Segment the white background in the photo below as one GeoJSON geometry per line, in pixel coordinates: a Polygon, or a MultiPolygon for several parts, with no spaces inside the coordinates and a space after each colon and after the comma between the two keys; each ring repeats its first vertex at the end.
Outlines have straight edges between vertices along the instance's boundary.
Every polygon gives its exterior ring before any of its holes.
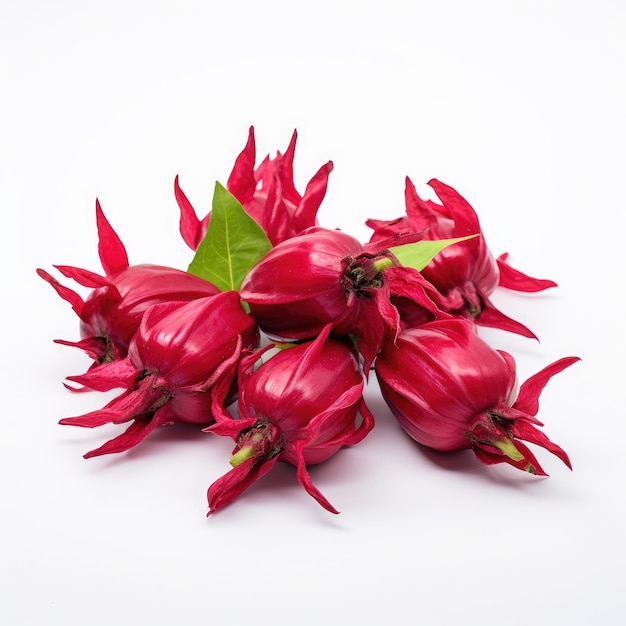
{"type": "Polygon", "coordinates": [[[626,82],[626,5],[618,0],[424,1],[420,0],[167,2],[0,0],[0,195],[2,267],[2,420],[0,464],[0,621],[4,624],[377,624],[391,622],[434,624],[625,624],[623,595],[626,576],[624,434],[624,202],[626,82]],[[496,331],[481,333],[493,346],[513,353],[522,380],[560,356],[579,355],[583,360],[553,379],[543,392],[539,416],[548,435],[571,454],[573,473],[542,449],[537,455],[551,477],[536,479],[506,466],[482,467],[469,452],[436,456],[413,443],[392,420],[373,381],[366,393],[378,425],[364,442],[311,469],[314,482],[342,514],[329,515],[297,485],[293,468],[282,464],[224,511],[206,520],[206,488],[227,470],[232,441],[186,429],[163,429],[129,454],[86,461],[81,455],[119,432],[114,428],[91,431],[57,425],[58,419],[101,407],[104,394],[71,394],[60,385],[65,375],[82,372],[89,362],[81,352],[51,343],[53,338],[78,338],[75,314],[34,272],[59,263],[99,270],[94,213],[96,196],[126,245],[132,263],[151,262],[185,268],[192,257],[179,236],[173,186],[174,175],[200,213],[208,211],[215,179],[224,183],[253,123],[260,157],[286,147],[294,127],[300,132],[294,170],[299,190],[327,159],[336,163],[319,221],[366,239],[368,217],[391,218],[403,213],[404,176],[409,175],[423,194],[431,176],[451,184],[474,205],[493,253],[511,252],[510,263],[529,274],[557,280],[560,288],[533,297],[497,292],[495,304],[536,331],[542,343],[496,331]]]}

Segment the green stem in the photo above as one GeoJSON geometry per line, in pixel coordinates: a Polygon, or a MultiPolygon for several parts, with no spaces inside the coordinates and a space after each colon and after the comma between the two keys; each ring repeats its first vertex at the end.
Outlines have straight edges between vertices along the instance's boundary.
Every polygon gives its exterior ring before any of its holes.
{"type": "Polygon", "coordinates": [[[504,454],[509,458],[514,461],[519,461],[523,459],[523,456],[511,440],[506,438],[499,440],[493,441],[493,445],[494,445],[504,454]]]}
{"type": "Polygon", "coordinates": [[[382,257],[377,259],[373,262],[373,266],[378,273],[382,272],[385,269],[393,265],[392,259],[388,257],[382,257]]]}
{"type": "Polygon", "coordinates": [[[230,460],[230,464],[235,467],[242,463],[253,456],[256,450],[254,446],[246,446],[239,449],[236,453],[231,456],[230,460]]]}

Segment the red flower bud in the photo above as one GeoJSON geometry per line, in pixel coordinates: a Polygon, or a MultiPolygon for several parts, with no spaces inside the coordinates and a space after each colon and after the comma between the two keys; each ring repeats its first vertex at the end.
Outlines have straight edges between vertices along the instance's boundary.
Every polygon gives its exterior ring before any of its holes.
{"type": "Polygon", "coordinates": [[[514,357],[503,351],[495,350],[479,338],[470,322],[462,319],[434,321],[402,332],[394,345],[391,341],[385,343],[376,361],[375,368],[384,399],[404,430],[417,442],[439,451],[472,449],[480,461],[487,464],[505,462],[517,468],[539,475],[546,475],[533,454],[522,441],[539,445],[554,454],[571,468],[568,456],[561,448],[551,442],[537,427],[544,425],[536,419],[539,395],[550,378],[580,359],[569,356],[553,363],[530,378],[518,390],[514,357]]]}
{"type": "Polygon", "coordinates": [[[238,381],[240,393],[238,403],[239,419],[234,419],[222,406],[219,385],[214,390],[214,411],[217,421],[208,431],[232,438],[237,442],[230,462],[235,468],[211,485],[208,491],[210,514],[227,505],[265,473],[278,461],[284,461],[296,466],[298,482],[329,512],[338,513],[313,484],[306,466],[326,460],[343,446],[355,444],[362,440],[374,425],[373,417],[363,400],[364,377],[352,350],[343,342],[327,338],[331,326],[327,326],[315,340],[280,351],[255,370],[261,352],[245,357],[240,364],[238,381]],[[358,424],[357,415],[360,411],[363,420],[358,424]]]}
{"type": "MultiPolygon", "coordinates": [[[[273,246],[298,234],[304,230],[315,225],[317,212],[326,192],[329,175],[333,168],[331,161],[322,166],[309,182],[303,196],[296,190],[293,178],[293,165],[297,135],[295,130],[290,143],[284,155],[279,152],[272,160],[268,155],[255,170],[256,149],[253,126],[251,126],[246,146],[237,159],[227,182],[227,188],[242,205],[244,209],[264,230],[273,246]]],[[[200,219],[180,187],[176,176],[175,183],[175,194],[180,210],[180,231],[184,240],[192,250],[196,250],[206,232],[211,213],[200,219]]]]}
{"type": "Polygon", "coordinates": [[[247,302],[261,329],[273,337],[292,339],[307,339],[317,336],[328,323],[332,324],[332,332],[336,337],[355,333],[364,361],[364,369],[367,371],[380,347],[385,333],[397,334],[399,327],[399,314],[390,301],[391,294],[404,294],[433,317],[441,313],[435,303],[440,294],[417,271],[399,266],[395,258],[389,251],[371,252],[353,237],[341,231],[315,228],[273,247],[244,279],[240,292],[243,300],[247,302]]]}
{"type": "MultiPolygon", "coordinates": [[[[528,328],[507,316],[494,307],[488,298],[498,285],[518,291],[533,292],[556,286],[553,281],[532,278],[514,269],[506,263],[507,253],[495,260],[488,248],[481,230],[477,214],[468,202],[454,189],[435,179],[428,183],[435,191],[442,204],[420,198],[412,182],[407,176],[405,190],[406,216],[391,221],[368,220],[367,224],[375,230],[370,241],[377,241],[393,235],[423,232],[423,239],[433,240],[460,237],[480,232],[479,236],[446,248],[437,255],[421,273],[447,298],[446,309],[475,320],[480,325],[500,328],[528,337],[537,338],[528,328]]],[[[408,306],[407,315],[412,315],[408,306]]]]}
{"type": "Polygon", "coordinates": [[[214,421],[209,390],[220,380],[227,389],[232,389],[237,365],[243,350],[250,350],[258,346],[259,332],[254,320],[243,311],[238,294],[231,291],[188,302],[171,302],[155,305],[147,310],[130,344],[127,357],[122,360],[104,364],[80,376],[67,377],[73,381],[93,390],[104,391],[121,387],[126,389],[103,408],[81,416],[62,419],[59,423],[91,428],[108,423],[118,424],[133,421],[126,432],[85,455],[85,458],[124,451],[138,444],[157,426],[180,422],[208,424],[214,421]]]}
{"type": "Polygon", "coordinates": [[[75,342],[56,339],[57,343],[78,347],[86,351],[97,365],[120,359],[126,356],[130,341],[137,329],[146,310],[154,304],[172,301],[188,301],[217,294],[220,290],[211,283],[181,270],[157,265],[146,264],[129,266],[126,251],[121,241],[106,219],[98,202],[95,203],[99,237],[99,254],[106,275],[102,276],[84,269],[67,266],[56,266],[63,275],[92,290],[86,301],[77,293],[63,285],[44,270],[38,269],[37,273],[52,286],[63,299],[70,303],[80,319],[80,334],[83,340],[75,342]]]}

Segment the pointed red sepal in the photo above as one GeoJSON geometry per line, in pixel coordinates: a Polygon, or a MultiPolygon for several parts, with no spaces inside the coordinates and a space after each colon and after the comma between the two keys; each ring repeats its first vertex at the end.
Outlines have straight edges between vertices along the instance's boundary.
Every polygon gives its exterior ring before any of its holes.
{"type": "MultiPolygon", "coordinates": [[[[381,220],[370,218],[366,220],[365,225],[375,231],[369,243],[387,239],[393,242],[393,239],[412,232],[410,228],[409,222],[407,217],[404,216],[390,220],[381,220]]],[[[397,244],[393,243],[386,246],[389,247],[397,244]]]]}
{"type": "MultiPolygon", "coordinates": [[[[228,379],[225,375],[219,379],[211,388],[212,413],[218,424],[223,423],[227,425],[233,421],[233,417],[224,406],[230,386],[228,379]]],[[[254,351],[244,356],[239,363],[237,377],[239,388],[253,373],[255,364],[261,357],[266,352],[274,347],[274,344],[268,344],[262,348],[254,351]]],[[[258,418],[247,415],[244,408],[240,406],[239,420],[235,421],[240,425],[240,429],[251,427],[255,424],[258,418]],[[243,420],[247,420],[245,426],[242,426],[243,420]]],[[[214,432],[221,435],[234,436],[230,430],[221,431],[217,424],[204,429],[208,432],[214,432]]],[[[239,431],[234,433],[235,438],[239,431]]],[[[230,426],[226,427],[228,430],[230,426]]]]}
{"type": "Polygon", "coordinates": [[[134,420],[125,432],[107,442],[98,448],[85,454],[84,459],[105,454],[123,452],[138,444],[159,425],[168,422],[169,408],[167,404],[169,397],[165,388],[158,386],[157,382],[150,376],[141,380],[135,389],[125,391],[106,405],[103,409],[91,412],[81,416],[61,419],[59,423],[63,425],[72,425],[87,428],[94,428],[108,423],[119,424],[134,420]]]}
{"type": "Polygon", "coordinates": [[[87,428],[94,428],[109,423],[120,424],[156,411],[168,398],[166,389],[155,384],[153,377],[146,377],[139,382],[136,388],[125,391],[105,405],[102,409],[96,410],[80,416],[64,418],[58,422],[63,425],[72,425],[87,428]]]}
{"type": "Polygon", "coordinates": [[[501,417],[503,406],[498,406],[494,410],[481,414],[471,426],[470,433],[471,446],[480,461],[487,464],[494,464],[500,462],[505,462],[521,470],[538,475],[547,475],[541,467],[533,453],[514,434],[514,424],[524,420],[524,415],[512,420],[501,417]]]}
{"type": "Polygon", "coordinates": [[[449,211],[443,206],[430,201],[423,200],[417,192],[414,184],[408,176],[405,179],[405,194],[406,217],[398,218],[397,222],[405,222],[406,228],[413,230],[422,230],[430,228],[433,223],[434,225],[442,214],[450,218],[449,211]]]}
{"type": "Polygon", "coordinates": [[[474,320],[476,324],[499,329],[514,333],[529,338],[534,339],[538,341],[538,337],[527,327],[519,322],[509,317],[496,308],[487,297],[481,295],[481,310],[478,316],[474,320]]]}
{"type": "Polygon", "coordinates": [[[82,393],[91,392],[92,390],[86,387],[74,387],[70,385],[65,382],[62,382],[63,386],[69,391],[73,392],[74,393],[82,393]]]}
{"type": "Polygon", "coordinates": [[[187,197],[179,186],[179,178],[177,174],[174,184],[175,197],[180,211],[179,228],[181,236],[188,247],[195,251],[198,247],[206,232],[211,214],[206,215],[201,221],[197,216],[196,212],[187,197]]]}
{"type": "Polygon", "coordinates": [[[302,450],[304,442],[298,446],[296,453],[297,457],[296,476],[299,483],[306,491],[312,497],[326,510],[334,514],[339,514],[339,512],[313,484],[305,463],[302,450]]]}
{"type": "Polygon", "coordinates": [[[38,275],[51,285],[62,299],[69,303],[76,314],[82,319],[81,315],[84,307],[84,301],[80,295],[74,291],[63,285],[56,279],[47,272],[38,268],[36,271],[38,275]]]}
{"type": "Polygon", "coordinates": [[[107,407],[78,416],[64,418],[58,421],[60,425],[69,425],[84,428],[96,428],[103,425],[111,423],[122,423],[127,420],[125,413],[121,413],[115,407],[109,408],[105,408],[107,407]],[[123,420],[119,417],[123,415],[123,420]]]}
{"type": "Polygon", "coordinates": [[[283,197],[283,191],[281,179],[276,170],[271,177],[267,190],[267,199],[262,213],[258,215],[258,220],[270,241],[273,246],[288,237],[288,229],[290,218],[283,197]]]}
{"type": "Polygon", "coordinates": [[[520,387],[517,398],[511,407],[532,416],[537,414],[539,407],[539,396],[550,378],[581,359],[581,358],[572,356],[560,359],[547,366],[526,380],[520,387]]]}
{"type": "Polygon", "coordinates": [[[99,256],[105,273],[109,276],[114,275],[128,268],[129,264],[126,250],[121,240],[106,218],[102,210],[99,200],[96,198],[96,218],[99,241],[98,246],[99,256]]]}
{"type": "Polygon", "coordinates": [[[299,204],[301,197],[295,187],[293,171],[293,165],[295,156],[295,152],[298,135],[296,129],[294,129],[288,146],[284,154],[277,153],[278,165],[277,170],[280,176],[282,184],[284,197],[289,200],[295,205],[299,204]]]}
{"type": "Polygon", "coordinates": [[[96,362],[90,367],[98,367],[109,350],[111,350],[110,359],[106,360],[116,360],[122,358],[120,351],[113,344],[109,344],[105,338],[96,336],[92,336],[75,342],[58,339],[52,340],[58,344],[78,348],[82,350],[91,358],[96,362]]]}
{"type": "Polygon", "coordinates": [[[67,376],[67,380],[96,391],[108,391],[117,388],[122,388],[129,389],[134,386],[141,371],[134,367],[128,359],[121,359],[102,364],[96,367],[91,369],[83,375],[67,376]]]}
{"type": "Polygon", "coordinates": [[[298,365],[290,374],[289,382],[285,385],[283,394],[289,396],[293,384],[297,385],[299,380],[306,377],[308,371],[318,359],[320,354],[324,348],[324,344],[330,335],[333,326],[332,322],[325,325],[320,331],[315,339],[310,343],[305,351],[303,356],[298,365]]]}
{"type": "Polygon", "coordinates": [[[295,211],[293,217],[294,226],[296,231],[301,231],[307,228],[315,225],[317,213],[327,191],[328,182],[329,176],[334,167],[333,162],[329,161],[318,170],[308,183],[302,198],[295,211]]]}
{"type": "MultiPolygon", "coordinates": [[[[241,431],[252,427],[257,423],[257,418],[249,416],[245,413],[245,408],[240,407],[239,418],[235,420],[231,414],[225,407],[225,402],[230,389],[232,380],[230,375],[226,374],[219,377],[210,388],[211,398],[211,410],[216,423],[203,429],[204,432],[210,432],[222,436],[228,436],[236,440],[241,431]]],[[[242,357],[242,351],[236,351],[239,360],[237,377],[240,384],[252,374],[255,362],[261,358],[262,354],[273,348],[275,344],[269,344],[262,348],[242,357]]]]}
{"type": "MultiPolygon", "coordinates": [[[[510,407],[504,404],[498,404],[496,411],[499,416],[510,421],[521,419],[533,425],[540,427],[544,426],[543,422],[537,419],[536,417],[512,407],[510,407]]],[[[504,351],[500,350],[497,350],[504,358],[513,360],[512,369],[516,367],[512,356],[504,351]]]]}
{"type": "Polygon", "coordinates": [[[243,431],[254,427],[258,421],[257,418],[253,418],[235,419],[226,409],[222,407],[222,412],[213,410],[217,419],[216,423],[202,429],[203,432],[212,433],[221,436],[226,436],[236,440],[239,434],[243,431]]]}
{"type": "Polygon", "coordinates": [[[500,272],[499,285],[501,287],[516,291],[532,293],[542,291],[546,289],[558,286],[556,282],[548,279],[539,279],[531,277],[510,266],[507,261],[508,253],[502,253],[496,260],[500,272]]]}
{"type": "Polygon", "coordinates": [[[236,160],[231,173],[227,181],[227,188],[242,204],[251,199],[255,192],[257,183],[254,176],[254,169],[256,157],[256,149],[254,131],[254,127],[250,126],[246,145],[236,160]]]}
{"type": "Polygon", "coordinates": [[[559,446],[553,443],[545,434],[523,419],[519,419],[512,422],[512,431],[515,437],[537,445],[547,450],[556,456],[571,470],[572,466],[569,458],[566,452],[559,446]]]}
{"type": "Polygon", "coordinates": [[[93,289],[110,286],[112,282],[105,277],[85,269],[64,265],[54,265],[54,267],[62,273],[66,277],[74,280],[81,285],[88,288],[93,289]]]}
{"type": "MultiPolygon", "coordinates": [[[[362,252],[366,254],[370,254],[374,256],[379,255],[387,255],[391,254],[388,249],[398,246],[415,243],[423,240],[427,230],[412,230],[405,232],[399,232],[386,229],[378,233],[380,235],[375,240],[367,243],[362,246],[362,252]]],[[[401,266],[396,257],[392,255],[395,264],[401,266]]],[[[370,224],[374,220],[368,220],[370,224]]]]}
{"type": "Polygon", "coordinates": [[[82,456],[86,459],[104,455],[124,452],[136,446],[142,441],[158,426],[166,420],[159,419],[159,411],[152,416],[137,418],[130,425],[122,434],[110,440],[98,448],[90,451],[82,456]]]}
{"type": "Polygon", "coordinates": [[[520,440],[516,439],[515,444],[517,448],[523,456],[523,459],[517,462],[507,458],[505,462],[506,462],[516,468],[531,474],[538,476],[549,476],[542,467],[533,452],[520,440]]]}
{"type": "MultiPolygon", "coordinates": [[[[226,400],[231,387],[232,379],[226,375],[221,377],[212,385],[210,390],[211,398],[211,412],[216,423],[203,429],[204,432],[211,432],[219,435],[236,439],[238,434],[245,428],[252,428],[257,421],[256,417],[249,417],[241,412],[238,419],[234,421],[233,417],[225,406],[226,400]]],[[[239,372],[237,376],[239,383],[248,375],[243,364],[245,360],[254,357],[252,364],[259,358],[262,353],[273,347],[272,343],[263,348],[243,358],[239,366],[239,372]]]]}
{"type": "Polygon", "coordinates": [[[533,453],[521,442],[515,440],[515,447],[520,454],[520,458],[516,460],[505,455],[495,447],[484,444],[474,444],[473,451],[477,459],[482,463],[486,465],[493,465],[501,463],[506,463],[517,469],[539,476],[547,476],[546,472],[542,468],[533,453]]]}
{"type": "Polygon", "coordinates": [[[418,271],[413,268],[401,266],[393,266],[388,268],[384,272],[384,280],[389,286],[389,293],[393,296],[406,298],[421,306],[434,317],[438,318],[441,317],[446,318],[452,316],[445,312],[444,306],[445,300],[441,293],[418,271]]]}
{"type": "MultiPolygon", "coordinates": [[[[427,184],[433,189],[443,205],[441,208],[437,206],[438,212],[454,217],[454,222],[455,236],[472,235],[480,232],[480,226],[477,214],[470,204],[452,187],[436,179],[431,179],[427,184]]],[[[469,246],[478,246],[481,238],[473,238],[464,243],[469,246]]]]}
{"type": "Polygon", "coordinates": [[[232,469],[226,474],[217,480],[208,488],[207,495],[208,502],[210,509],[207,514],[207,517],[231,503],[255,482],[268,472],[275,465],[279,457],[275,455],[269,458],[260,459],[255,457],[252,457],[244,461],[232,469]]]}
{"type": "Polygon", "coordinates": [[[370,313],[362,315],[355,323],[354,332],[357,338],[359,351],[362,357],[364,377],[369,378],[369,372],[376,356],[382,347],[382,343],[387,332],[395,333],[399,332],[399,315],[397,309],[390,304],[388,293],[381,293],[382,288],[375,288],[370,302],[368,302],[370,313]]]}

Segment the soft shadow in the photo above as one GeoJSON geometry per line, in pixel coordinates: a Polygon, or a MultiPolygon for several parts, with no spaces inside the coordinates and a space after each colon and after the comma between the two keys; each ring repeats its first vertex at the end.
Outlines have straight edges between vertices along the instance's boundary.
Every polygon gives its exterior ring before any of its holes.
{"type": "Polygon", "coordinates": [[[490,465],[486,465],[478,461],[471,450],[462,450],[450,452],[443,452],[434,450],[413,441],[417,453],[442,470],[471,476],[478,480],[486,481],[492,484],[517,489],[527,489],[532,485],[547,478],[543,476],[536,476],[512,467],[505,463],[490,465]]]}
{"type": "Polygon", "coordinates": [[[350,479],[337,462],[341,452],[322,463],[308,466],[308,470],[314,485],[319,489],[340,512],[339,516],[324,509],[314,498],[310,496],[297,480],[295,467],[288,463],[279,461],[268,472],[239,495],[236,500],[214,514],[211,518],[239,517],[244,509],[244,515],[254,515],[256,510],[261,515],[274,506],[279,507],[282,517],[289,508],[289,515],[296,517],[306,516],[311,523],[343,531],[347,529],[341,515],[341,503],[325,492],[323,475],[327,472],[328,483],[332,474],[332,481],[335,485],[338,479],[350,479]]]}
{"type": "MultiPolygon", "coordinates": [[[[154,456],[162,455],[174,447],[193,445],[210,445],[220,438],[201,430],[205,426],[177,422],[171,425],[158,427],[149,436],[134,447],[126,451],[92,458],[87,460],[92,462],[99,458],[100,463],[94,464],[99,471],[125,463],[133,463],[154,456]]],[[[108,439],[103,436],[95,447],[102,445],[108,439]]],[[[113,436],[122,433],[122,429],[113,436]]],[[[121,427],[126,428],[127,424],[121,427]]]]}

